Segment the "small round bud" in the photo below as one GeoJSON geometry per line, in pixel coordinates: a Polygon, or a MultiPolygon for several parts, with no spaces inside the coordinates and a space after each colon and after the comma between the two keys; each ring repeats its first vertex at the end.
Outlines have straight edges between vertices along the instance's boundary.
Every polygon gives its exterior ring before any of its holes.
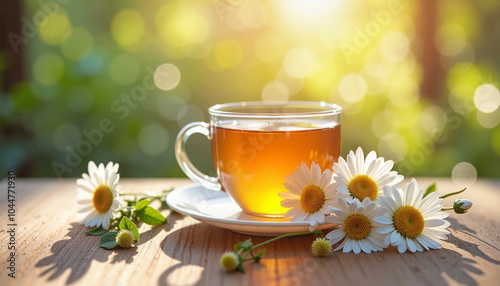
{"type": "Polygon", "coordinates": [[[118,233],[116,237],[116,242],[118,245],[119,246],[123,248],[128,248],[132,246],[135,238],[135,236],[131,230],[127,230],[125,229],[118,232],[118,233]]]}
{"type": "Polygon", "coordinates": [[[332,249],[332,247],[328,240],[324,238],[319,238],[319,237],[314,240],[311,246],[312,251],[315,256],[325,256],[329,255],[332,249]]]}
{"type": "Polygon", "coordinates": [[[473,205],[472,201],[471,201],[467,199],[458,199],[454,201],[454,203],[453,208],[455,212],[459,214],[463,214],[467,212],[472,206],[473,205]]]}
{"type": "Polygon", "coordinates": [[[234,271],[238,265],[239,261],[239,259],[237,255],[233,252],[225,252],[221,257],[220,262],[223,268],[227,271],[234,271]]]}

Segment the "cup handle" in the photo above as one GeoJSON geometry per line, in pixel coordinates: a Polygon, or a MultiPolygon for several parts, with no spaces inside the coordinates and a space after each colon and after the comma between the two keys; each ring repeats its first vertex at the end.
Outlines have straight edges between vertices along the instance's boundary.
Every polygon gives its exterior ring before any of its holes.
{"type": "Polygon", "coordinates": [[[203,173],[196,168],[192,163],[188,157],[186,152],[185,145],[188,139],[191,135],[196,133],[200,133],[206,136],[209,140],[211,139],[210,132],[210,124],[203,122],[194,122],[189,124],[188,124],[181,129],[176,139],[175,148],[175,153],[177,161],[179,165],[182,170],[189,178],[207,188],[213,190],[221,190],[221,186],[219,182],[219,178],[209,176],[203,173]]]}

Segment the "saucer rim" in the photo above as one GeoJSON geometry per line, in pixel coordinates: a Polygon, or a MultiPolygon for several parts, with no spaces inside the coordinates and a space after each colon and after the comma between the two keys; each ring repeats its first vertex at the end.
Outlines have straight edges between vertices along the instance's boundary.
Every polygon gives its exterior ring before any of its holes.
{"type": "MultiPolygon", "coordinates": [[[[279,231],[279,228],[286,228],[290,229],[295,228],[304,228],[304,231],[308,231],[309,224],[307,221],[291,222],[256,221],[226,218],[221,218],[212,216],[193,210],[184,208],[176,203],[177,196],[184,196],[183,194],[187,190],[192,191],[203,190],[221,194],[218,198],[222,197],[228,201],[224,203],[229,203],[236,207],[236,203],[230,199],[227,193],[220,191],[211,190],[199,184],[192,184],[180,187],[173,190],[166,196],[166,201],[170,208],[180,213],[191,217],[199,221],[203,222],[223,228],[246,234],[266,235],[270,234],[287,233],[283,231],[279,231]],[[232,226],[239,226],[244,227],[259,228],[259,231],[235,230],[232,226]],[[269,229],[271,227],[274,229],[269,229]]],[[[337,224],[331,223],[318,224],[317,230],[321,230],[335,226],[337,224]]],[[[261,219],[267,219],[267,217],[255,217],[261,219]]],[[[268,219],[273,220],[271,216],[268,219]]]]}

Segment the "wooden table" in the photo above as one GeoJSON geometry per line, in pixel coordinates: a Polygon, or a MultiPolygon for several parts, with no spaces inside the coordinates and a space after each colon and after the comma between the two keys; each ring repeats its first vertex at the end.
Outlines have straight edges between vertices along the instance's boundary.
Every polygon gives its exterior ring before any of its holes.
{"type": "MultiPolygon", "coordinates": [[[[459,215],[452,212],[449,218],[451,234],[441,250],[399,254],[393,246],[381,252],[369,254],[359,254],[336,252],[325,258],[318,258],[311,254],[309,247],[315,235],[287,238],[267,246],[267,253],[260,263],[247,262],[245,266],[247,273],[227,273],[220,267],[219,260],[222,253],[231,249],[238,242],[251,238],[254,243],[260,243],[268,238],[245,235],[201,223],[189,217],[165,211],[169,223],[155,227],[144,225],[140,226],[141,240],[137,247],[129,249],[107,250],[98,247],[99,237],[85,235],[88,229],[77,223],[76,183],[74,179],[27,179],[17,178],[16,182],[15,231],[15,278],[8,277],[9,252],[8,243],[10,239],[7,200],[7,179],[0,181],[1,197],[1,252],[0,285],[138,285],[451,285],[500,285],[500,180],[480,179],[464,193],[462,197],[474,200],[474,207],[466,215],[459,215]]],[[[148,191],[158,192],[165,189],[193,183],[186,179],[121,179],[122,190],[129,192],[148,191]]],[[[419,178],[419,182],[423,187],[437,181],[438,190],[443,194],[457,190],[450,179],[419,178]]],[[[450,205],[454,198],[445,201],[450,205]]]]}

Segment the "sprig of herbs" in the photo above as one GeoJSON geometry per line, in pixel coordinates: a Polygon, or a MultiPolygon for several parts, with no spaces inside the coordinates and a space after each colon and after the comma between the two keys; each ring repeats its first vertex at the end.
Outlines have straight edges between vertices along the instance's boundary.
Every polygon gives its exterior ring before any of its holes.
{"type": "Polygon", "coordinates": [[[131,247],[126,239],[132,238],[134,244],[139,242],[140,237],[136,223],[144,223],[148,225],[159,225],[167,222],[167,219],[161,214],[159,210],[168,208],[166,201],[166,196],[172,189],[163,191],[161,194],[156,195],[152,194],[134,193],[122,193],[119,197],[131,196],[132,198],[124,200],[126,205],[115,210],[113,218],[110,219],[110,225],[109,229],[105,229],[100,226],[86,232],[86,234],[96,236],[101,236],[100,243],[100,247],[108,249],[112,249],[116,247],[131,247]],[[158,210],[149,205],[154,201],[159,201],[161,205],[158,210]],[[120,244],[120,239],[122,235],[125,243],[120,244]]]}

